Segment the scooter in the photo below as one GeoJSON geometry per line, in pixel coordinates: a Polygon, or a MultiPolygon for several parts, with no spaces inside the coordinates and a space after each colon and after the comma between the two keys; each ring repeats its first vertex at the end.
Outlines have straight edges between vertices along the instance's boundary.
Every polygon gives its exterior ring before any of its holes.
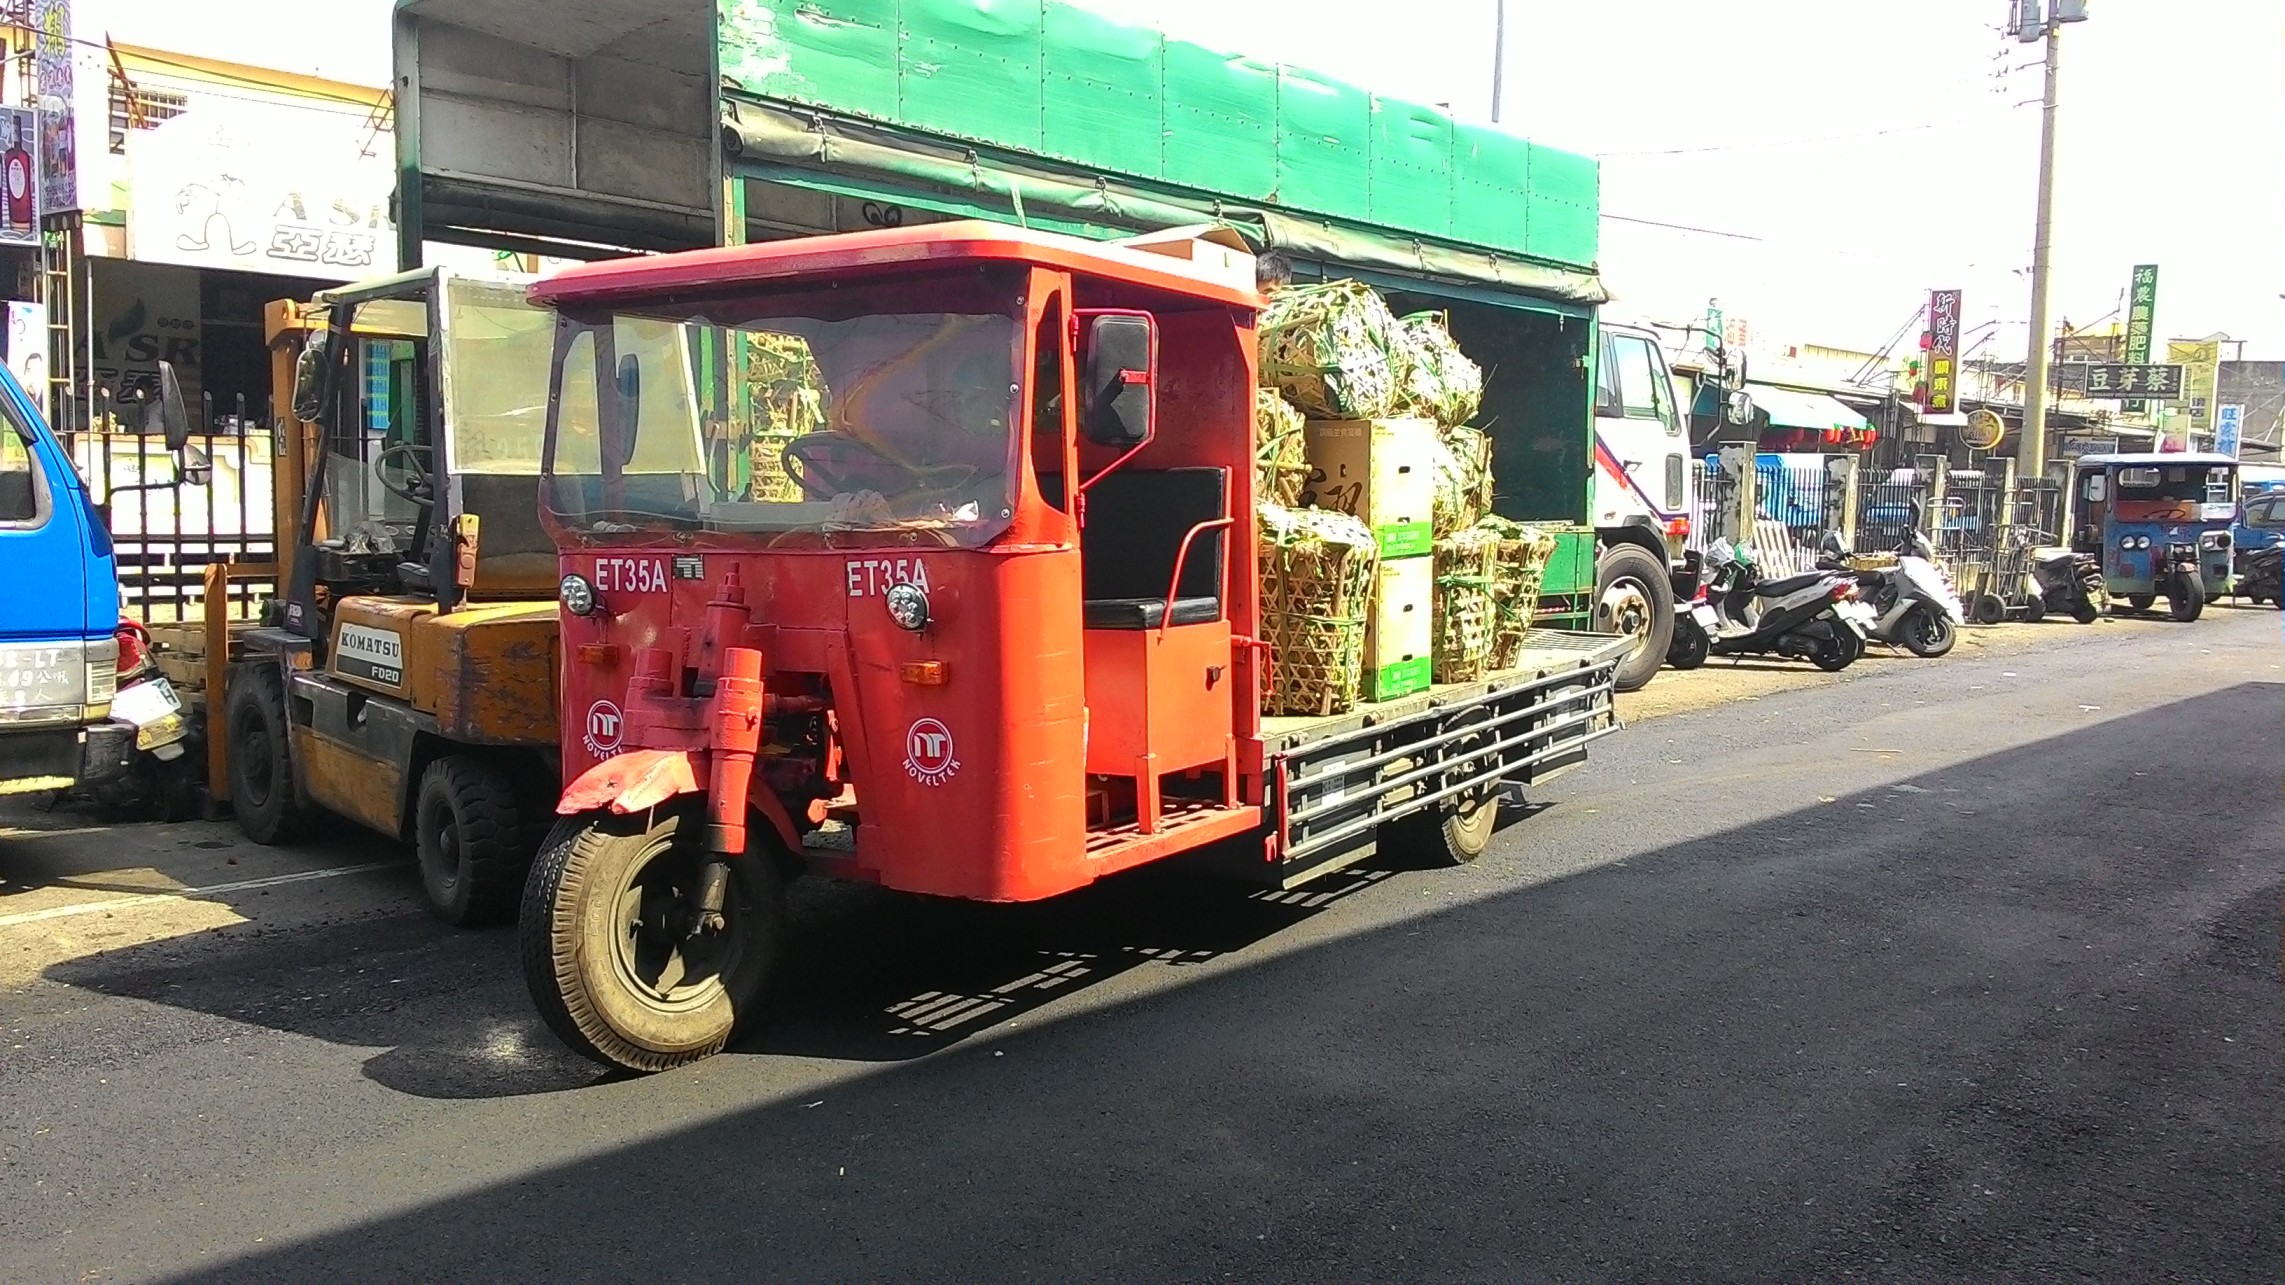
{"type": "Polygon", "coordinates": [[[1695,669],[1713,655],[1775,655],[1808,659],[1827,672],[1844,670],[1864,653],[1866,609],[1854,600],[1855,588],[1851,577],[1823,570],[1770,580],[1762,580],[1749,552],[1717,539],[1705,554],[1709,577],[1685,612],[1679,612],[1667,662],[1678,669],[1695,669]]]}
{"type": "Polygon", "coordinates": [[[117,688],[111,706],[111,718],[132,724],[136,730],[136,753],[126,773],[94,787],[95,800],[106,807],[121,809],[149,807],[167,822],[195,816],[200,785],[195,766],[186,756],[192,731],[177,692],[155,663],[149,633],[138,622],[122,620],[118,629],[117,688]]]}
{"type": "Polygon", "coordinates": [[[2105,580],[2099,559],[2092,555],[2076,553],[2062,547],[2043,547],[2032,550],[2030,568],[2036,593],[2031,601],[2037,613],[2032,620],[2052,610],[2065,611],[2079,624],[2091,624],[2100,617],[2102,604],[2106,599],[2105,580]]]}
{"type": "Polygon", "coordinates": [[[2285,548],[2273,546],[2240,553],[2238,576],[2232,591],[2234,596],[2259,604],[2266,599],[2285,611],[2285,548]]]}
{"type": "Polygon", "coordinates": [[[1865,631],[1870,638],[1903,648],[1922,658],[1936,658],[1948,653],[1955,644],[1957,627],[1965,621],[1963,604],[1932,557],[1932,549],[1922,532],[1910,531],[1891,566],[1850,567],[1848,542],[1837,532],[1829,532],[1821,542],[1818,567],[1851,576],[1872,617],[1865,631]]]}

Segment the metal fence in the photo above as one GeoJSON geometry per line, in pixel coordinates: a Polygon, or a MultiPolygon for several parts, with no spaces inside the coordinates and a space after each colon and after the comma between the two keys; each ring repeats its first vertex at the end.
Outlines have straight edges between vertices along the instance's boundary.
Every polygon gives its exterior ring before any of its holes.
{"type": "MultiPolygon", "coordinates": [[[[190,441],[212,461],[211,481],[201,486],[177,478],[175,461],[158,432],[104,427],[68,435],[73,460],[97,505],[106,506],[119,573],[123,613],[150,624],[197,620],[205,567],[218,562],[270,561],[276,555],[273,525],[273,434],[267,406],[256,408],[240,397],[220,409],[209,396],[195,421],[208,429],[190,441]]],[[[275,586],[255,581],[233,582],[226,606],[233,620],[252,618],[275,586]]],[[[141,424],[145,408],[98,406],[97,424],[141,424]]]]}

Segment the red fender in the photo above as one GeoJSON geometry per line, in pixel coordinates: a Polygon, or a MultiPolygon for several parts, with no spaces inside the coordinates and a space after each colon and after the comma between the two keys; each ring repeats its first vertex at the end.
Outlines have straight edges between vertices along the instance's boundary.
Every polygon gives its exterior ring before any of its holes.
{"type": "MultiPolygon", "coordinates": [[[[708,792],[707,753],[701,750],[647,750],[628,750],[591,768],[564,790],[556,809],[560,816],[604,809],[620,815],[646,810],[681,796],[708,792]]],[[[798,851],[801,845],[799,835],[780,801],[766,789],[749,793],[749,804],[769,821],[789,850],[798,851]]]]}

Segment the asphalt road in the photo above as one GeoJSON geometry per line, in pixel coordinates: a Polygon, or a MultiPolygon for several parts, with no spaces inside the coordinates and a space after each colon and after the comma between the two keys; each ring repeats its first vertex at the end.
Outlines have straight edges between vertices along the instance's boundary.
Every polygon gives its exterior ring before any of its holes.
{"type": "Polygon", "coordinates": [[[775,1019],[728,1056],[653,1079],[605,1081],[554,1046],[527,1007],[507,931],[455,935],[419,913],[411,871],[357,842],[282,855],[238,846],[226,826],[114,827],[10,814],[27,831],[0,840],[0,1279],[410,1280],[415,1279],[1924,1279],[2276,1280],[2285,1269],[2285,1007],[2279,973],[2285,648],[2276,611],[2216,609],[2198,626],[2036,627],[2037,646],[1855,668],[1838,680],[1638,722],[1465,871],[1367,870],[1294,895],[1250,896],[1184,871],[1147,871],[1042,907],[988,908],[806,887],[775,1019]]]}

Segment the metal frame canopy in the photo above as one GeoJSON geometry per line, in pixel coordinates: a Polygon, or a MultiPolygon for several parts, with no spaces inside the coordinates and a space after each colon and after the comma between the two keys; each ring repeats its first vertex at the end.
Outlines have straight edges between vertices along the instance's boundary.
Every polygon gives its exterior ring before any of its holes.
{"type": "Polygon", "coordinates": [[[714,68],[715,0],[398,0],[393,23],[400,265],[418,266],[424,239],[576,257],[714,245],[720,170],[714,68]]]}

